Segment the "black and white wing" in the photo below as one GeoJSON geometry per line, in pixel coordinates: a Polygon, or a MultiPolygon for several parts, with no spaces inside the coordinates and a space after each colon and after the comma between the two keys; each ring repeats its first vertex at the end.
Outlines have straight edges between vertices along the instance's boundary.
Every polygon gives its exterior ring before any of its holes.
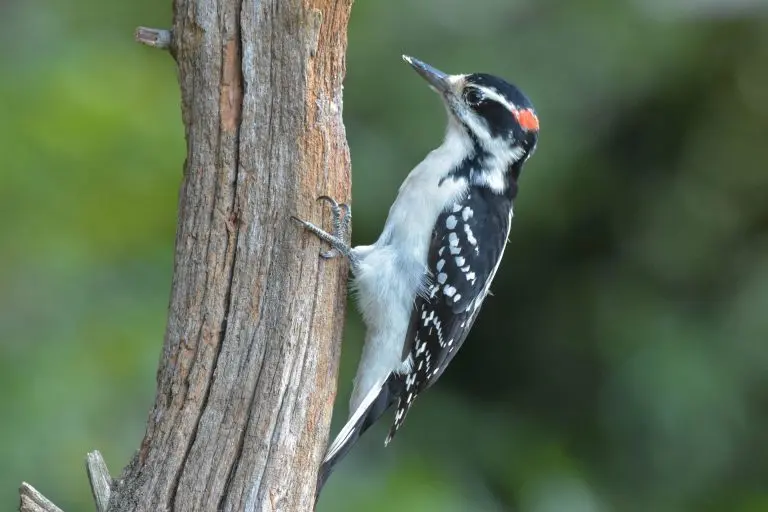
{"type": "Polygon", "coordinates": [[[432,236],[428,256],[428,266],[431,274],[429,287],[424,295],[417,297],[406,339],[404,358],[410,355],[412,364],[410,373],[402,376],[403,384],[393,424],[386,442],[388,443],[402,424],[409,409],[417,395],[430,386],[439,378],[466,338],[488,291],[501,259],[507,239],[512,215],[512,203],[509,197],[496,194],[486,188],[472,187],[467,196],[450,207],[438,217],[432,236]]]}

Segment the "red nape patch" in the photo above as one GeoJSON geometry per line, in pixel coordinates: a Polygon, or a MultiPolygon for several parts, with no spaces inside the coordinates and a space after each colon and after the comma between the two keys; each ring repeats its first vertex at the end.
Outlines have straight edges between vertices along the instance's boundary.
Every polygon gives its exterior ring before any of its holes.
{"type": "Polygon", "coordinates": [[[537,117],[534,112],[530,109],[522,109],[513,111],[513,113],[519,124],[524,130],[529,131],[539,131],[539,122],[537,117]]]}

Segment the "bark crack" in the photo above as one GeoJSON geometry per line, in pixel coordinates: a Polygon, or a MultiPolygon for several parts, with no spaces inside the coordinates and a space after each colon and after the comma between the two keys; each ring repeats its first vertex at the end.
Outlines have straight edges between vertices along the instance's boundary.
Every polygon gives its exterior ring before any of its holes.
{"type": "MultiPolygon", "coordinates": [[[[237,439],[237,448],[235,452],[235,458],[232,463],[230,469],[223,491],[222,496],[216,509],[223,512],[229,493],[230,486],[242,460],[243,449],[247,435],[249,426],[247,421],[237,439]]],[[[250,419],[252,415],[255,398],[264,374],[263,370],[259,371],[254,385],[251,389],[246,418],[250,419]]],[[[247,352],[246,363],[250,361],[255,339],[251,339],[247,352]]],[[[267,267],[267,274],[275,254],[271,254],[267,267]]],[[[300,274],[303,269],[304,261],[301,260],[300,274]]],[[[277,244],[273,244],[272,252],[274,252],[277,244]]],[[[263,300],[260,306],[260,310],[263,306],[263,300]]],[[[261,318],[261,312],[258,317],[261,318]]],[[[263,368],[263,360],[262,362],[262,370],[263,368]]]]}
{"type": "MultiPolygon", "coordinates": [[[[275,253],[278,245],[273,243],[270,251],[268,260],[266,264],[267,265],[266,274],[269,274],[275,257],[275,253]]],[[[267,468],[265,464],[257,480],[255,478],[254,484],[258,483],[260,489],[261,487],[261,480],[267,468]]],[[[250,404],[249,405],[249,413],[252,408],[253,403],[255,400],[255,396],[259,386],[254,386],[250,404]]],[[[261,376],[264,372],[264,362],[263,359],[260,363],[260,368],[259,375],[257,380],[261,380],[261,376]]],[[[267,446],[267,453],[270,453],[272,438],[267,446]]],[[[271,384],[274,388],[274,380],[278,374],[273,375],[271,384]]],[[[240,463],[239,459],[243,452],[240,452],[238,456],[238,468],[240,463]]],[[[280,407],[277,410],[279,415],[280,407]]],[[[300,264],[303,265],[303,260],[300,264]]],[[[248,426],[246,423],[246,430],[248,426]]]]}
{"type": "MultiPolygon", "coordinates": [[[[234,95],[240,94],[240,98],[233,98],[235,105],[220,102],[220,124],[226,125],[225,129],[230,127],[233,114],[238,121],[234,124],[233,142],[234,140],[233,158],[232,201],[228,208],[223,209],[225,216],[224,227],[226,231],[231,258],[224,294],[223,312],[217,335],[216,349],[208,382],[190,438],[178,470],[174,478],[174,483],[169,502],[170,510],[174,510],[181,477],[186,469],[188,458],[196,442],[201,420],[207,409],[211,390],[214,386],[217,367],[227,332],[231,306],[241,224],[238,218],[238,191],[240,164],[240,137],[242,118],[242,99],[243,89],[234,87],[234,95]],[[232,112],[233,107],[239,111],[232,112]],[[234,216],[234,222],[229,221],[234,216]],[[222,110],[225,114],[222,119],[222,110]]],[[[228,58],[235,58],[239,65],[237,71],[238,75],[236,79],[238,83],[243,84],[242,55],[240,33],[240,15],[241,3],[237,3],[236,21],[234,50],[225,43],[222,47],[222,62],[220,80],[221,87],[233,88],[231,84],[224,85],[228,81],[227,71],[228,58]],[[227,51],[235,51],[235,56],[228,56],[227,51]]],[[[214,226],[215,213],[218,209],[214,203],[209,225],[214,226]]],[[[218,135],[218,151],[222,151],[222,131],[218,135]]],[[[220,193],[218,180],[214,192],[214,198],[220,193]]],[[[232,90],[227,90],[228,94],[232,95],[232,90]]],[[[222,497],[227,495],[224,491],[222,497]]]]}

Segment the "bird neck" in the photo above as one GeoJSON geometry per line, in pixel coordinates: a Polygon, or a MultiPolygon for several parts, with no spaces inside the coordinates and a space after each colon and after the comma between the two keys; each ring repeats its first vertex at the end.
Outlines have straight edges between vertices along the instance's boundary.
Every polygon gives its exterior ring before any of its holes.
{"type": "Polygon", "coordinates": [[[520,148],[512,148],[491,152],[476,145],[472,151],[458,160],[451,170],[443,179],[464,177],[470,186],[475,187],[486,188],[495,194],[514,199],[517,193],[517,180],[521,171],[524,160],[524,151],[520,148]]]}

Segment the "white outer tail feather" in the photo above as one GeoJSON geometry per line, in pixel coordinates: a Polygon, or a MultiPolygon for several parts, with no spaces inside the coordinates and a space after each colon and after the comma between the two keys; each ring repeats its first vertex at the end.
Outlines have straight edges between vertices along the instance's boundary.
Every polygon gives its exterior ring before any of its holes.
{"type": "Polygon", "coordinates": [[[382,379],[376,382],[365,396],[355,411],[352,412],[345,425],[337,435],[333,442],[329,447],[324,458],[324,463],[332,459],[341,448],[344,447],[353,432],[355,426],[359,421],[361,417],[367,410],[380,394],[383,387],[390,375],[388,374],[382,379]]]}

